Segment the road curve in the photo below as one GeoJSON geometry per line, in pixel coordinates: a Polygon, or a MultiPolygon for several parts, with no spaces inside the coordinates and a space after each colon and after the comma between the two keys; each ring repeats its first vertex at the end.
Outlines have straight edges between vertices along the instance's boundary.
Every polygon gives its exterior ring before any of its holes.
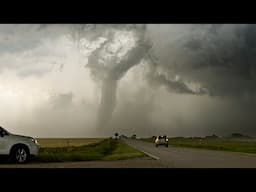
{"type": "Polygon", "coordinates": [[[161,166],[168,168],[256,168],[256,156],[252,155],[230,152],[219,151],[189,148],[178,147],[174,147],[170,145],[168,148],[164,146],[155,147],[154,143],[145,142],[133,139],[125,139],[124,141],[131,146],[147,154],[156,159],[161,166]]]}

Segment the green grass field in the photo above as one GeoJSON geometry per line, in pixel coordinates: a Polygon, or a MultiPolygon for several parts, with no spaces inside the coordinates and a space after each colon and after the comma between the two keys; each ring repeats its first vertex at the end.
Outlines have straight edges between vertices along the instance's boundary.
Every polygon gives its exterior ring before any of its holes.
{"type": "Polygon", "coordinates": [[[103,160],[119,160],[141,157],[145,157],[145,154],[133,148],[122,142],[118,142],[116,148],[108,155],[103,158],[103,160]]]}
{"type": "MultiPolygon", "coordinates": [[[[195,138],[169,138],[169,145],[171,146],[184,147],[198,148],[214,150],[219,150],[237,152],[247,153],[256,154],[256,141],[254,140],[248,140],[240,141],[232,139],[227,139],[219,138],[215,139],[195,138]]],[[[148,142],[154,142],[154,138],[148,138],[144,139],[141,139],[148,142]]]]}
{"type": "Polygon", "coordinates": [[[42,148],[49,147],[47,148],[54,147],[65,147],[76,146],[80,146],[97,143],[103,140],[102,138],[39,138],[37,139],[39,143],[42,148]]]}
{"type": "MultiPolygon", "coordinates": [[[[78,161],[82,161],[105,160],[116,160],[134,158],[146,156],[141,152],[132,148],[126,144],[121,141],[113,139],[102,139],[97,142],[90,143],[90,144],[76,146],[68,145],[70,146],[63,145],[60,147],[51,147],[54,145],[53,141],[49,147],[43,147],[41,148],[38,156],[33,159],[33,161],[38,162],[61,162],[78,161]]],[[[54,140],[60,145],[58,139],[54,140]]]]}

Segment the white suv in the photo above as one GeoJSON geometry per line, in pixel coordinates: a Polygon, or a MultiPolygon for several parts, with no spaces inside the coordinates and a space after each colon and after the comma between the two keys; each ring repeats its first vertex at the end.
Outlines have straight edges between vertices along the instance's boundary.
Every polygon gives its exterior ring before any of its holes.
{"type": "Polygon", "coordinates": [[[168,140],[167,136],[163,135],[165,136],[160,136],[156,137],[155,142],[156,147],[160,146],[158,145],[163,145],[167,147],[168,147],[168,140]]]}
{"type": "Polygon", "coordinates": [[[20,163],[24,163],[28,161],[31,156],[37,156],[39,151],[39,145],[36,139],[34,138],[25,136],[17,135],[12,134],[1,127],[0,128],[0,155],[8,156],[10,161],[13,162],[20,163]]]}

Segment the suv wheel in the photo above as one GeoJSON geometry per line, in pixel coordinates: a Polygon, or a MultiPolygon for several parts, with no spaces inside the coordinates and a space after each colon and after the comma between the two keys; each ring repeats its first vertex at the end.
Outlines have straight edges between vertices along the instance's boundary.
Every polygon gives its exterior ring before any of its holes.
{"type": "Polygon", "coordinates": [[[156,147],[158,147],[158,144],[156,144],[156,147]]]}
{"type": "Polygon", "coordinates": [[[13,151],[11,155],[11,160],[17,163],[24,163],[28,161],[29,157],[29,152],[27,148],[23,146],[20,146],[16,147],[13,151]]]}

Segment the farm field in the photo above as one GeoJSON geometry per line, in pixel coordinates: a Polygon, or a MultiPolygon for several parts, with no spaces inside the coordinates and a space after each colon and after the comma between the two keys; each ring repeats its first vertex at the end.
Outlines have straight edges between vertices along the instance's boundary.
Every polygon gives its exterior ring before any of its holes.
{"type": "Polygon", "coordinates": [[[133,158],[146,157],[143,153],[129,146],[123,142],[119,140],[113,139],[46,139],[40,140],[39,138],[39,144],[41,141],[41,147],[38,156],[33,159],[34,162],[59,162],[82,161],[105,160],[120,160],[133,158]]]}
{"type": "Polygon", "coordinates": [[[87,145],[97,143],[103,140],[103,138],[37,138],[38,141],[41,147],[43,148],[48,147],[46,148],[57,147],[63,147],[80,146],[87,145]]]}
{"type": "MultiPolygon", "coordinates": [[[[169,138],[169,146],[182,147],[197,148],[213,150],[228,151],[234,152],[238,152],[252,154],[256,154],[256,140],[254,139],[237,139],[217,138],[212,139],[210,138],[194,138],[172,137],[174,138],[169,138]]],[[[144,138],[143,141],[155,143],[153,138],[144,138]]]]}

